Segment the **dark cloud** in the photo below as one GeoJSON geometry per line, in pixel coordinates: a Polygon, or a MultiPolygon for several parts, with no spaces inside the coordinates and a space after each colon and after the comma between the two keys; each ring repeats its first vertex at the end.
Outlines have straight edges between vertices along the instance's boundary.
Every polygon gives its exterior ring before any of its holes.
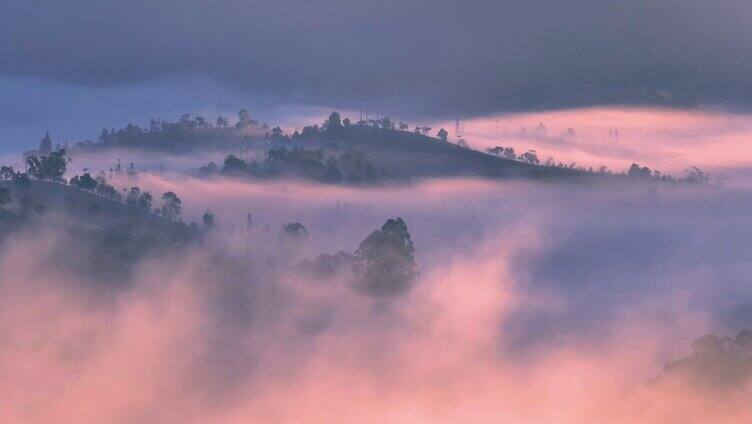
{"type": "Polygon", "coordinates": [[[134,0],[2,1],[0,21],[0,72],[16,76],[34,76],[87,85],[107,85],[137,82],[157,77],[193,74],[210,76],[252,93],[267,92],[289,101],[350,108],[366,102],[374,109],[433,116],[471,115],[494,111],[624,102],[631,103],[660,102],[687,104],[695,101],[746,104],[752,100],[749,78],[752,61],[752,29],[748,24],[752,6],[745,0],[644,0],[604,1],[600,0],[468,1],[387,0],[376,2],[329,0],[312,1],[234,0],[134,0]]]}

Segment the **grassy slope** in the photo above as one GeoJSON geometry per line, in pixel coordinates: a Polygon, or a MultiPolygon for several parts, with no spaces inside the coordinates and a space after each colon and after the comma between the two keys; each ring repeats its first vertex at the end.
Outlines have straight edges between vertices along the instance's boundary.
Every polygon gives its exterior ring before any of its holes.
{"type": "Polygon", "coordinates": [[[84,229],[127,233],[134,236],[165,237],[170,240],[178,240],[188,232],[187,226],[177,222],[172,222],[154,214],[141,210],[65,185],[34,180],[29,187],[24,187],[5,181],[0,181],[0,185],[9,189],[13,200],[9,210],[21,211],[20,200],[27,195],[33,206],[40,205],[45,209],[41,213],[35,212],[27,214],[47,223],[84,229]]]}
{"type": "Polygon", "coordinates": [[[192,237],[191,229],[182,223],[172,222],[158,216],[65,185],[35,181],[28,187],[21,187],[6,181],[0,181],[0,185],[10,189],[13,200],[4,210],[0,210],[0,246],[12,233],[23,239],[31,238],[37,243],[43,240],[48,246],[38,246],[40,254],[49,255],[48,259],[56,264],[58,270],[76,276],[74,280],[117,285],[127,283],[140,259],[179,249],[192,237]],[[20,199],[27,195],[33,207],[25,209],[20,206],[20,199]]]}
{"type": "Polygon", "coordinates": [[[303,147],[314,144],[321,146],[336,146],[340,149],[352,149],[364,151],[374,164],[391,175],[413,177],[450,176],[479,176],[491,178],[552,178],[584,176],[584,173],[573,170],[538,166],[496,157],[485,153],[461,147],[451,143],[442,142],[435,138],[410,132],[366,127],[353,126],[341,129],[337,134],[323,134],[317,138],[297,140],[292,144],[303,147]]]}

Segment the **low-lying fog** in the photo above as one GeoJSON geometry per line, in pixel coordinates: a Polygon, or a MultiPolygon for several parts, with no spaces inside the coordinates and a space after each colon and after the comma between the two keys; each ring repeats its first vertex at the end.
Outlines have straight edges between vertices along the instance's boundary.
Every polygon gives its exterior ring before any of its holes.
{"type": "MultiPolygon", "coordinates": [[[[86,251],[62,232],[25,230],[3,241],[0,256],[0,363],[0,422],[711,422],[748,422],[752,417],[749,382],[723,374],[712,382],[664,374],[663,365],[692,353],[692,341],[706,333],[732,336],[752,326],[752,249],[752,192],[742,185],[697,186],[620,182],[543,183],[473,179],[427,180],[392,188],[335,186],[291,181],[260,181],[218,178],[201,179],[173,171],[142,174],[110,180],[118,188],[137,186],[156,195],[172,190],[182,198],[184,222],[199,221],[207,209],[216,215],[217,228],[199,244],[141,259],[127,285],[94,279],[88,270],[62,266],[61,260],[86,251]],[[353,289],[342,278],[317,279],[299,270],[298,263],[324,252],[354,251],[366,236],[390,218],[403,217],[415,244],[419,275],[409,292],[394,296],[371,296],[353,289]],[[292,241],[277,237],[284,223],[301,222],[311,234],[307,240],[292,241]]],[[[91,161],[86,164],[94,171],[108,168],[91,161]]]]}
{"type": "Polygon", "coordinates": [[[689,353],[691,340],[711,330],[733,335],[752,322],[735,308],[752,301],[747,243],[752,235],[752,193],[725,189],[528,183],[475,180],[430,181],[394,189],[359,189],[287,182],[261,183],[141,174],[133,183],[158,193],[171,189],[182,196],[186,219],[198,219],[207,208],[214,212],[221,227],[201,248],[142,261],[129,287],[107,290],[107,282],[77,283],[87,270],[61,271],[54,260],[59,249],[76,249],[56,234],[22,233],[5,242],[2,253],[0,383],[6,406],[0,413],[3,422],[249,422],[469,422],[618,422],[749,418],[747,387],[735,387],[709,398],[701,388],[667,382],[650,383],[665,363],[689,353]],[[360,241],[389,217],[404,217],[415,243],[420,274],[410,293],[380,300],[354,291],[337,281],[314,281],[295,271],[295,261],[326,251],[355,249],[360,241]],[[275,238],[283,222],[301,221],[312,235],[302,246],[291,246],[275,238]],[[243,228],[249,211],[256,223],[252,231],[243,228]],[[230,259],[216,261],[217,251],[230,259]]]}

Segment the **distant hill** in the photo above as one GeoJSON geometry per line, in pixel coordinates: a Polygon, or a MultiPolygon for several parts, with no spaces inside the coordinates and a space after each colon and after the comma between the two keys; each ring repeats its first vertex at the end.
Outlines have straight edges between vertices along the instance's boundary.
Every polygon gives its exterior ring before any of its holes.
{"type": "Polygon", "coordinates": [[[491,178],[525,178],[542,179],[570,177],[581,177],[594,174],[579,170],[559,167],[543,166],[504,158],[481,152],[419,133],[365,125],[346,125],[333,130],[307,127],[303,134],[285,135],[277,133],[246,147],[250,149],[263,152],[264,160],[247,162],[234,155],[228,156],[223,164],[209,164],[201,169],[201,174],[223,173],[238,176],[245,175],[258,178],[295,177],[307,178],[327,183],[382,183],[386,181],[403,181],[415,178],[473,176],[491,178]]]}
{"type": "MultiPolygon", "coordinates": [[[[230,125],[225,118],[218,118],[216,126],[199,117],[191,119],[187,114],[176,123],[152,120],[148,130],[131,124],[116,131],[103,129],[97,143],[75,143],[71,153],[83,152],[100,153],[117,150],[137,150],[143,152],[163,152],[178,155],[199,152],[217,152],[236,154],[241,163],[228,156],[236,166],[229,170],[221,164],[207,164],[201,174],[225,173],[242,174],[258,178],[305,178],[327,183],[376,183],[433,177],[451,177],[472,176],[490,178],[521,178],[543,180],[569,178],[623,178],[675,182],[681,180],[633,163],[627,172],[613,173],[604,168],[594,169],[541,161],[534,151],[515,153],[511,146],[498,146],[485,153],[471,149],[465,141],[448,142],[448,133],[443,129],[436,130],[436,137],[429,136],[430,127],[417,127],[411,132],[405,124],[400,123],[399,128],[388,118],[352,123],[335,112],[321,125],[305,126],[301,133],[285,134],[280,127],[271,128],[249,118],[246,110],[241,110],[237,123],[230,125]]],[[[708,176],[698,169],[683,179],[691,183],[706,183],[708,176]]]]}
{"type": "Polygon", "coordinates": [[[236,124],[230,125],[226,118],[219,117],[215,125],[199,116],[192,118],[187,113],[176,122],[152,120],[147,130],[131,123],[122,129],[103,129],[97,142],[80,142],[73,145],[70,152],[74,154],[81,152],[93,153],[117,150],[133,150],[180,154],[188,154],[201,151],[237,152],[241,150],[253,150],[267,153],[269,149],[289,148],[326,149],[335,154],[353,151],[364,153],[379,173],[391,179],[400,179],[439,176],[526,177],[543,178],[582,175],[582,173],[567,169],[544,167],[498,157],[457,145],[426,135],[427,127],[422,133],[395,129],[388,119],[350,124],[348,120],[340,121],[336,111],[321,127],[314,125],[305,127],[301,133],[286,134],[278,127],[273,128],[251,119],[246,110],[240,110],[236,124]],[[328,124],[336,116],[336,123],[328,124]]]}
{"type": "Polygon", "coordinates": [[[537,178],[552,178],[582,176],[586,173],[574,170],[542,166],[498,157],[455,144],[443,141],[437,138],[413,132],[362,125],[350,125],[339,128],[335,131],[328,130],[317,133],[304,135],[290,140],[291,145],[309,148],[313,146],[343,150],[356,150],[364,153],[376,168],[384,170],[387,175],[412,178],[449,176],[478,176],[492,178],[512,178],[516,177],[537,178]]]}

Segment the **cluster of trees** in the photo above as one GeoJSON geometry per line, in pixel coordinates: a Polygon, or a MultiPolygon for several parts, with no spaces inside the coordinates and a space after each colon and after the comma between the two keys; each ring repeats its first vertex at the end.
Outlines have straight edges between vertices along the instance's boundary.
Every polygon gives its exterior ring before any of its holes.
{"type": "MultiPolygon", "coordinates": [[[[152,212],[152,195],[148,192],[143,192],[137,187],[131,187],[124,195],[107,182],[102,171],[94,178],[89,172],[74,176],[67,182],[63,177],[69,161],[65,156],[65,150],[52,151],[49,155],[38,157],[34,155],[27,156],[27,173],[16,172],[11,166],[0,166],[0,180],[11,181],[20,185],[29,185],[32,179],[36,180],[54,182],[62,184],[68,184],[73,187],[116,201],[122,202],[129,206],[152,212]]],[[[168,219],[178,221],[181,215],[181,201],[175,193],[169,191],[162,196],[163,204],[160,208],[154,209],[154,212],[168,219]]],[[[8,188],[0,187],[0,207],[10,201],[8,188]]]]}
{"type": "Polygon", "coordinates": [[[90,173],[85,173],[81,175],[76,175],[69,180],[68,184],[79,189],[97,194],[97,195],[117,201],[122,201],[123,197],[114,186],[107,183],[103,172],[100,172],[97,177],[92,177],[90,173]]]}
{"type": "Polygon", "coordinates": [[[514,148],[510,147],[495,146],[487,149],[487,153],[494,156],[506,159],[513,160],[517,160],[517,155],[514,148]]]}
{"type": "Polygon", "coordinates": [[[633,163],[627,171],[626,176],[632,179],[641,180],[650,180],[672,182],[679,182],[689,184],[705,185],[709,183],[710,179],[710,175],[706,173],[699,168],[695,166],[685,170],[685,176],[681,178],[677,178],[667,174],[663,174],[656,170],[652,170],[648,167],[633,163]]]}
{"type": "Polygon", "coordinates": [[[181,217],[182,209],[181,205],[182,203],[181,199],[172,191],[168,191],[162,195],[163,205],[158,211],[162,216],[170,220],[180,221],[181,217]]]}
{"type": "Polygon", "coordinates": [[[384,176],[383,172],[379,172],[362,152],[349,150],[339,155],[326,155],[322,149],[309,150],[301,148],[289,149],[282,147],[268,150],[264,160],[260,162],[254,161],[248,163],[232,154],[227,156],[221,169],[216,164],[212,162],[201,168],[200,173],[206,175],[220,172],[227,175],[250,175],[258,177],[295,176],[308,178],[323,182],[332,183],[346,182],[351,183],[374,183],[384,176]]]}
{"type": "Polygon", "coordinates": [[[127,192],[124,201],[126,205],[147,211],[151,211],[152,207],[153,197],[149,191],[142,192],[139,187],[131,187],[127,192]]]}
{"type": "MultiPolygon", "coordinates": [[[[233,129],[243,129],[253,127],[265,131],[269,129],[268,125],[253,119],[247,109],[241,109],[232,123],[230,117],[218,116],[214,122],[202,116],[193,116],[189,114],[183,114],[177,122],[151,118],[147,127],[130,123],[126,126],[118,129],[112,128],[103,128],[100,132],[96,142],[89,140],[80,141],[72,145],[74,149],[103,148],[109,146],[123,146],[139,148],[159,148],[163,150],[177,150],[183,147],[201,143],[205,148],[207,136],[211,136],[211,143],[217,143],[221,144],[235,140],[239,141],[250,137],[239,132],[226,130],[233,129]]],[[[45,139],[51,141],[47,135],[40,146],[39,154],[45,154],[45,139]]]]}
{"type": "Polygon", "coordinates": [[[309,232],[303,224],[299,222],[295,222],[293,223],[287,223],[283,225],[282,233],[280,235],[280,239],[284,239],[298,241],[306,239],[310,236],[309,232]]]}
{"type": "Polygon", "coordinates": [[[64,175],[67,170],[67,166],[70,161],[66,156],[65,149],[52,150],[46,155],[38,155],[29,151],[25,155],[26,172],[15,171],[12,166],[0,166],[0,180],[11,181],[20,185],[26,185],[30,184],[31,180],[36,180],[60,183],[65,183],[64,175]]]}
{"type": "Polygon", "coordinates": [[[674,178],[669,176],[663,175],[657,170],[653,171],[648,167],[641,167],[639,164],[633,163],[627,171],[627,176],[633,179],[642,179],[646,180],[653,179],[659,179],[674,178]]]}
{"type": "Polygon", "coordinates": [[[40,146],[38,150],[39,155],[49,155],[52,151],[52,140],[50,136],[49,132],[46,132],[44,137],[43,138],[40,142],[40,146]]]}
{"type": "Polygon", "coordinates": [[[735,338],[721,337],[711,334],[703,336],[693,341],[692,346],[693,351],[691,355],[664,365],[664,378],[678,377],[712,388],[738,387],[747,383],[752,375],[752,331],[742,331],[735,338]]]}
{"type": "MultiPolygon", "coordinates": [[[[99,134],[98,142],[118,141],[142,137],[148,134],[173,133],[177,131],[185,131],[209,128],[231,128],[229,117],[218,116],[214,123],[201,116],[192,117],[191,113],[181,115],[177,122],[168,121],[157,118],[151,118],[148,129],[141,128],[139,125],[129,124],[125,127],[117,130],[104,128],[99,134]]],[[[236,122],[232,127],[239,129],[251,127],[258,127],[267,129],[268,125],[252,119],[247,109],[242,109],[238,112],[236,122]]]]}
{"type": "Polygon", "coordinates": [[[54,182],[60,182],[64,181],[63,176],[67,170],[67,166],[71,159],[66,158],[66,153],[65,149],[61,149],[52,151],[48,154],[38,156],[34,154],[30,154],[26,155],[25,160],[27,168],[27,174],[30,179],[54,182]]]}
{"type": "Polygon", "coordinates": [[[208,231],[213,229],[214,228],[216,224],[216,220],[215,216],[210,210],[206,210],[202,217],[202,223],[204,227],[204,229],[208,231]]]}
{"type": "Polygon", "coordinates": [[[354,254],[341,251],[334,254],[321,254],[313,261],[303,261],[300,266],[301,271],[312,273],[320,277],[329,277],[339,274],[351,277],[355,288],[360,291],[367,294],[381,297],[398,295],[406,292],[411,286],[418,275],[417,266],[414,256],[415,252],[415,247],[407,226],[401,218],[390,219],[379,229],[372,232],[362,241],[354,254]]]}
{"type": "Polygon", "coordinates": [[[28,186],[31,182],[31,181],[28,175],[19,171],[14,171],[13,167],[7,166],[0,166],[0,180],[7,181],[11,181],[19,185],[24,186],[28,186]]]}
{"type": "Polygon", "coordinates": [[[530,164],[535,165],[539,165],[540,163],[536,150],[528,150],[528,151],[518,155],[513,147],[509,147],[495,146],[486,150],[488,154],[498,157],[506,159],[519,161],[530,164]]]}
{"type": "MultiPolygon", "coordinates": [[[[349,118],[343,118],[335,110],[321,126],[318,125],[304,126],[301,132],[295,131],[290,138],[295,139],[301,137],[306,138],[322,134],[331,135],[335,134],[343,128],[347,128],[352,126],[365,127],[376,129],[390,130],[409,131],[411,127],[406,123],[401,121],[397,124],[388,116],[376,119],[359,120],[353,124],[349,118]]],[[[428,136],[432,128],[428,126],[415,126],[413,131],[417,134],[428,136]]],[[[449,133],[443,128],[436,133],[436,138],[444,142],[448,142],[449,133]]],[[[284,136],[280,130],[275,134],[278,127],[273,130],[271,136],[272,140],[276,137],[284,136]]]]}
{"type": "Polygon", "coordinates": [[[128,206],[149,212],[153,212],[170,220],[179,221],[181,216],[181,200],[173,191],[168,191],[162,195],[163,206],[152,209],[153,201],[153,197],[151,193],[147,191],[142,191],[139,187],[135,186],[128,189],[124,189],[122,194],[111,185],[107,183],[103,171],[96,177],[92,177],[89,172],[81,175],[76,175],[69,180],[69,185],[85,191],[93,193],[112,200],[122,202],[128,206]]]}
{"type": "MultiPolygon", "coordinates": [[[[518,155],[513,147],[496,146],[485,150],[490,155],[505,159],[518,161],[533,165],[539,165],[573,170],[585,173],[605,175],[615,175],[607,167],[603,166],[597,168],[577,166],[574,161],[569,164],[557,163],[551,155],[542,163],[540,161],[535,150],[530,150],[522,154],[518,155]]],[[[710,180],[710,176],[698,167],[692,167],[686,170],[686,175],[682,178],[677,178],[635,163],[632,163],[630,167],[624,172],[617,175],[624,176],[636,180],[647,180],[669,182],[679,182],[691,184],[708,184],[710,180]]]]}

